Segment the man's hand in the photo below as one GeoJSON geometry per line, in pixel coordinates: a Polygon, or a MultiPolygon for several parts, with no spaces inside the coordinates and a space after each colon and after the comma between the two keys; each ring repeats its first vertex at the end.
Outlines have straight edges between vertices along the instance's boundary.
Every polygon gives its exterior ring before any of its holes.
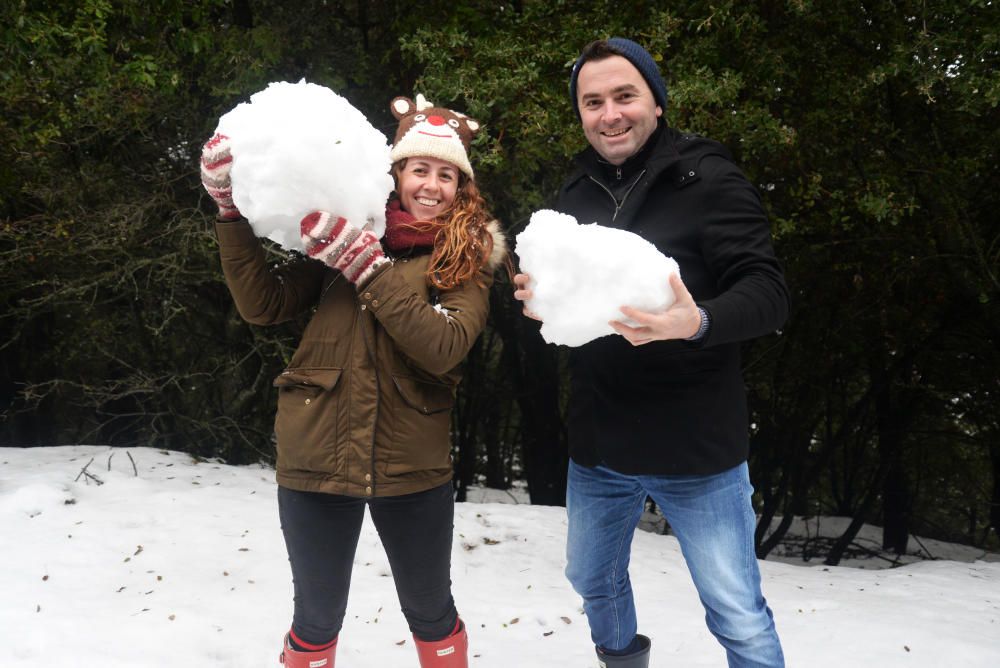
{"type": "Polygon", "coordinates": [[[643,345],[652,341],[663,340],[686,339],[695,335],[700,327],[701,317],[697,306],[678,275],[674,273],[670,277],[669,281],[676,298],[675,302],[666,311],[659,313],[652,313],[639,310],[629,306],[619,308],[625,316],[639,323],[639,327],[632,327],[616,320],[609,323],[616,332],[624,337],[634,346],[643,345]]]}
{"type": "MultiPolygon", "coordinates": [[[[533,293],[528,287],[530,280],[530,275],[518,273],[513,278],[516,288],[514,292],[514,298],[523,302],[529,300],[533,297],[533,293]]],[[[525,306],[523,306],[523,314],[528,317],[539,321],[543,320],[538,315],[531,311],[525,306]]]]}

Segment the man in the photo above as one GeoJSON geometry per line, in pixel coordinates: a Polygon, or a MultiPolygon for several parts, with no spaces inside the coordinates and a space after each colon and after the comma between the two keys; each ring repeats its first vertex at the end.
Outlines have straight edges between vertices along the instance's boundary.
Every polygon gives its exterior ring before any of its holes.
{"type": "MultiPolygon", "coordinates": [[[[676,131],[665,124],[666,86],[651,55],[633,41],[616,37],[587,45],[571,71],[570,95],[590,147],[577,157],[578,168],[562,185],[555,208],[586,224],[592,222],[636,232],[679,263],[681,277],[670,278],[678,301],[664,313],[647,313],[623,305],[621,311],[639,326],[611,323],[618,335],[600,338],[571,351],[572,380],[568,417],[569,440],[567,577],[582,598],[601,666],[648,667],[650,640],[638,632],[628,568],[631,540],[648,495],[659,505],[677,538],[705,610],[708,627],[725,649],[730,666],[783,666],[783,654],[770,611],[761,592],[753,541],[755,522],[748,471],[748,416],[740,363],[740,342],[774,331],[787,318],[788,292],[771,244],[767,221],[758,195],[719,143],[676,131]]],[[[530,276],[515,276],[515,299],[531,299],[530,276]]]]}

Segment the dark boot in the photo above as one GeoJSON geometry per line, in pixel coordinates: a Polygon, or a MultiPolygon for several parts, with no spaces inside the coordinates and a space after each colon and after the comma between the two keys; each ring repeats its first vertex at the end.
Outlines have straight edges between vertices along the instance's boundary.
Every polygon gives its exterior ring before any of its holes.
{"type": "Polygon", "coordinates": [[[598,662],[601,668],[648,668],[651,643],[650,639],[644,635],[638,634],[636,637],[640,648],[634,652],[624,656],[615,656],[603,653],[600,649],[596,650],[598,658],[598,662]]]}
{"type": "Polygon", "coordinates": [[[439,641],[428,642],[420,640],[414,636],[415,643],[421,668],[468,668],[468,640],[464,624],[459,620],[458,629],[451,635],[439,641]]]}
{"type": "Polygon", "coordinates": [[[279,662],[287,668],[334,668],[337,638],[329,646],[316,651],[299,651],[292,648],[289,642],[289,638],[286,634],[282,653],[279,658],[279,662]]]}

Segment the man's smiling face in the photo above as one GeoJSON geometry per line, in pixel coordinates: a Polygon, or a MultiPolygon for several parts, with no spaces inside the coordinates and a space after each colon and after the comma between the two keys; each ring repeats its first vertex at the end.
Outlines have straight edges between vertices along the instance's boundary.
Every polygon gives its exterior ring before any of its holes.
{"type": "Polygon", "coordinates": [[[602,157],[612,164],[619,165],[640,150],[655,130],[658,118],[662,115],[662,108],[658,106],[648,85],[640,73],[628,60],[621,56],[612,56],[604,59],[587,61],[579,70],[577,82],[577,98],[583,129],[587,140],[602,157]]]}

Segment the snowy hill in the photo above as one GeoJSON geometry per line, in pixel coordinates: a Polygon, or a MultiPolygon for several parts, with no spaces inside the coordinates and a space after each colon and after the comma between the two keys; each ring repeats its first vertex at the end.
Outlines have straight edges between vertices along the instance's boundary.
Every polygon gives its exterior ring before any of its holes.
{"type": "MultiPolygon", "coordinates": [[[[0,574],[0,666],[16,668],[43,665],[96,667],[274,666],[291,613],[290,575],[277,517],[273,472],[267,469],[195,462],[185,454],[138,448],[122,451],[92,445],[50,448],[0,448],[0,538],[4,567],[0,574]]],[[[1000,562],[925,561],[890,570],[795,565],[769,561],[761,563],[765,590],[783,641],[789,666],[831,667],[991,667],[1000,665],[1000,562]]],[[[591,667],[595,662],[579,600],[563,577],[565,520],[563,508],[493,503],[465,503],[457,505],[453,569],[455,599],[471,635],[471,667],[488,668],[591,667]]],[[[704,627],[702,611],[674,538],[638,531],[631,562],[642,631],[654,638],[651,666],[725,666],[724,653],[704,627]]],[[[397,604],[386,558],[367,518],[356,558],[351,595],[336,664],[345,668],[391,668],[417,665],[411,638],[397,604]]],[[[957,559],[968,550],[923,542],[929,551],[957,559]]]]}

